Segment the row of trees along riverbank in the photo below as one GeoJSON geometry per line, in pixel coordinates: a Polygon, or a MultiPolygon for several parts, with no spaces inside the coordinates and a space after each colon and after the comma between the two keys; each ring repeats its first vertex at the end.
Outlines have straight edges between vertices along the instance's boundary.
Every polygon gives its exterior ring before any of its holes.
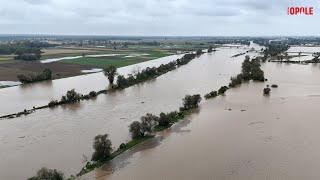
{"type": "MultiPolygon", "coordinates": [[[[181,58],[166,64],[162,64],[158,67],[149,67],[143,70],[137,72],[126,77],[117,73],[117,68],[113,66],[106,67],[103,71],[107,77],[112,88],[109,90],[92,91],[88,94],[84,95],[76,92],[74,89],[67,91],[66,95],[62,96],[60,100],[52,100],[46,105],[38,107],[34,107],[28,110],[26,109],[20,112],[3,116],[0,117],[0,119],[9,118],[9,119],[22,116],[20,115],[27,115],[32,113],[39,109],[43,109],[60,105],[74,103],[85,100],[88,100],[97,96],[101,94],[105,94],[109,91],[114,91],[127,88],[136,84],[152,79],[156,78],[168,72],[187,64],[192,60],[202,55],[203,51],[200,49],[195,53],[190,53],[186,54],[181,58]],[[118,83],[114,84],[114,80],[117,75],[117,82],[118,83]]],[[[23,76],[23,81],[29,81],[30,79],[34,79],[33,76],[27,77],[23,76]]]]}
{"type": "MultiPolygon", "coordinates": [[[[111,153],[111,141],[107,138],[108,136],[107,134],[103,135],[99,135],[95,137],[94,143],[93,148],[94,146],[95,151],[92,156],[92,162],[88,162],[87,164],[81,171],[77,176],[80,176],[87,173],[111,160],[123,152],[132,147],[140,143],[148,140],[154,137],[154,133],[165,130],[192,112],[192,110],[198,108],[200,101],[201,103],[202,98],[200,94],[193,95],[186,95],[183,101],[183,106],[179,108],[179,111],[174,111],[167,113],[160,113],[158,116],[148,113],[144,116],[140,118],[140,121],[135,121],[130,124],[129,129],[132,139],[130,142],[121,144],[117,150],[111,153]],[[109,150],[106,152],[102,150],[109,150]],[[98,144],[102,144],[99,147],[98,144]]],[[[236,76],[238,78],[231,78],[231,82],[229,83],[229,87],[223,86],[217,91],[213,91],[205,95],[205,99],[209,99],[223,94],[230,88],[232,88],[242,83],[242,82],[252,80],[265,82],[264,73],[260,68],[260,63],[256,60],[250,60],[250,56],[246,56],[244,61],[242,65],[242,72],[236,76]]]]}
{"type": "MultiPolygon", "coordinates": [[[[144,116],[140,118],[140,121],[135,121],[130,124],[129,129],[132,139],[129,143],[123,143],[119,146],[117,150],[113,151],[112,144],[108,134],[99,135],[94,138],[93,146],[94,152],[92,155],[91,162],[88,162],[76,176],[72,176],[68,179],[73,179],[77,177],[81,176],[101,166],[107,162],[113,159],[134,146],[141,143],[154,138],[156,132],[162,131],[170,127],[177,122],[182,119],[187,115],[193,112],[192,110],[197,109],[202,99],[200,94],[196,94],[194,95],[186,95],[183,100],[183,106],[179,108],[179,111],[174,111],[167,113],[160,113],[158,116],[148,113],[144,116]]],[[[223,94],[230,88],[232,88],[240,84],[245,81],[253,80],[258,81],[265,81],[263,72],[260,68],[260,63],[256,60],[250,60],[250,56],[246,56],[244,61],[242,65],[242,72],[236,76],[238,78],[231,78],[231,82],[229,83],[229,87],[223,86],[217,91],[213,91],[205,95],[205,99],[209,99],[223,94]]],[[[55,170],[48,171],[46,168],[46,173],[50,173],[53,175],[61,174],[62,173],[55,170]]],[[[60,177],[64,178],[63,173],[60,177]]],[[[44,170],[42,168],[39,172],[44,170]]],[[[55,180],[61,180],[59,179],[52,179],[55,180]]]]}

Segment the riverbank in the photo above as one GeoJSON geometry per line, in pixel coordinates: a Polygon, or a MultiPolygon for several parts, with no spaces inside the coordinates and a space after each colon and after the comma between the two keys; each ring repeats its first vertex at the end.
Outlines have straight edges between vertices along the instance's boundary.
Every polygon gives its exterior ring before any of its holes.
{"type": "Polygon", "coordinates": [[[46,105],[45,105],[38,107],[33,106],[33,108],[28,110],[26,109],[20,112],[2,116],[0,116],[0,120],[3,119],[10,119],[22,116],[23,115],[28,115],[35,112],[37,110],[48,108],[52,108],[60,105],[67,104],[77,103],[80,101],[92,99],[101,94],[105,94],[111,91],[114,91],[124,89],[139,83],[147,81],[151,79],[154,79],[162,75],[179,67],[187,64],[192,60],[201,55],[197,55],[192,53],[190,54],[186,54],[181,58],[180,58],[175,61],[170,62],[166,64],[161,64],[158,68],[154,67],[150,68],[149,67],[144,70],[137,72],[137,74],[129,76],[128,78],[124,78],[124,76],[122,76],[122,85],[118,80],[116,88],[113,88],[109,90],[101,90],[97,92],[93,91],[90,91],[90,93],[86,95],[78,94],[77,93],[78,97],[75,101],[66,101],[62,100],[60,101],[56,100],[52,100],[46,105]],[[91,95],[92,92],[95,95],[91,95]]]}
{"type": "Polygon", "coordinates": [[[98,169],[82,179],[112,180],[125,179],[184,179],[188,180],[197,179],[228,179],[232,180],[267,179],[275,180],[280,179],[317,179],[320,175],[318,170],[319,160],[318,152],[320,146],[318,138],[319,133],[318,128],[319,122],[316,116],[317,108],[316,104],[320,103],[318,96],[320,91],[320,85],[317,78],[319,74],[318,67],[293,65],[281,67],[273,63],[268,63],[261,65],[271,83],[276,81],[279,85],[279,89],[273,89],[270,96],[263,96],[261,91],[266,85],[261,83],[245,83],[240,86],[228,90],[225,96],[220,96],[212,101],[207,101],[201,105],[201,111],[189,118],[188,126],[183,126],[182,130],[163,133],[161,142],[149,148],[147,143],[137,146],[136,149],[143,149],[142,151],[133,155],[120,164],[120,159],[115,160],[102,168],[98,169]],[[144,171],[150,167],[157,171],[144,171]]]}
{"type": "MultiPolygon", "coordinates": [[[[193,94],[198,93],[203,95],[213,89],[219,89],[222,84],[228,84],[231,77],[239,73],[243,57],[235,58],[230,58],[233,54],[237,54],[238,49],[224,49],[210,54],[204,54],[199,58],[192,61],[188,65],[169,72],[159,77],[155,80],[151,80],[120,91],[111,92],[106,95],[102,94],[98,98],[82,103],[63,105],[53,109],[49,108],[40,110],[33,114],[10,120],[0,121],[1,127],[0,139],[2,143],[0,156],[5,162],[9,162],[17,168],[21,169],[19,174],[12,172],[12,166],[3,164],[0,169],[1,179],[20,179],[33,176],[37,170],[44,166],[61,170],[68,176],[78,173],[86,163],[83,156],[90,158],[92,154],[92,147],[93,139],[96,135],[108,133],[115,149],[119,147],[121,143],[130,141],[128,127],[131,122],[138,120],[148,112],[156,115],[162,112],[169,112],[181,105],[181,100],[185,94],[193,94]],[[25,167],[18,163],[22,161],[34,162],[31,166],[25,167]],[[13,156],[6,156],[11,153],[17,154],[13,156]]],[[[39,99],[52,99],[46,95],[57,94],[53,99],[57,99],[73,86],[77,92],[86,94],[93,90],[97,91],[108,86],[107,79],[100,73],[80,77],[54,81],[51,85],[34,86],[25,89],[17,88],[9,88],[8,90],[20,89],[20,94],[24,96],[24,100],[28,99],[31,103],[36,105],[39,99]],[[36,97],[30,96],[28,92],[37,93],[36,97]]],[[[138,65],[142,69],[169,62],[175,59],[163,58],[162,60],[150,61],[145,64],[138,65]]],[[[135,67],[119,68],[119,74],[131,73],[135,67]]],[[[180,122],[184,123],[189,122],[189,117],[180,122]]],[[[8,101],[7,106],[16,101],[8,101]]]]}
{"type": "MultiPolygon", "coordinates": [[[[160,117],[154,116],[151,114],[146,114],[154,120],[147,121],[152,124],[155,123],[157,124],[152,131],[155,132],[160,132],[165,130],[169,128],[173,125],[182,120],[196,109],[198,109],[198,105],[202,99],[200,94],[191,96],[187,95],[183,100],[183,107],[180,107],[179,111],[173,111],[169,113],[160,113],[160,117]],[[157,121],[153,123],[152,121],[157,121]],[[160,122],[164,124],[163,126],[160,122]]],[[[228,87],[223,85],[219,90],[210,92],[212,93],[204,95],[205,99],[209,99],[224,95],[229,88],[235,88],[240,85],[245,81],[247,82],[251,80],[260,80],[260,78],[255,79],[257,78],[256,72],[261,70],[262,74],[262,82],[266,81],[263,76],[263,72],[260,68],[260,62],[255,60],[250,60],[250,58],[246,57],[242,65],[242,73],[237,75],[237,83],[235,83],[235,78],[231,78],[231,82],[230,82],[228,87]]],[[[105,160],[91,163],[92,162],[88,162],[87,164],[76,177],[78,177],[88,173],[96,168],[98,168],[104,164],[109,162],[117,156],[121,155],[125,151],[121,151],[121,144],[117,151],[111,154],[109,158],[105,160]],[[113,154],[117,152],[121,152],[115,155],[113,154]]],[[[144,136],[140,136],[133,138],[133,140],[129,142],[135,144],[126,150],[128,150],[133,147],[140,143],[134,143],[135,141],[139,142],[141,138],[144,138],[144,136]]],[[[125,147],[128,145],[124,144],[123,146],[125,147]]],[[[155,137],[154,136],[149,138],[151,139],[155,137]]],[[[71,179],[75,178],[73,175],[71,179]]],[[[228,110],[231,111],[231,109],[228,110]]]]}

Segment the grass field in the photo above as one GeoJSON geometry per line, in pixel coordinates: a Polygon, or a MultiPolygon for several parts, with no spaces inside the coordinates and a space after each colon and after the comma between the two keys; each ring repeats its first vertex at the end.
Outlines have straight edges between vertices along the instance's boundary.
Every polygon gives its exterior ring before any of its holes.
{"type": "Polygon", "coordinates": [[[74,59],[69,59],[60,61],[58,62],[76,64],[85,65],[89,65],[99,67],[103,67],[111,65],[118,67],[122,67],[134,64],[159,58],[164,57],[170,55],[170,54],[159,52],[156,52],[145,55],[129,54],[120,55],[118,56],[100,57],[86,57],[74,59]],[[130,57],[125,57],[128,56],[130,57]]]}
{"type": "Polygon", "coordinates": [[[12,60],[14,58],[6,57],[1,57],[0,55],[0,61],[12,60]]]}
{"type": "Polygon", "coordinates": [[[134,60],[128,60],[110,59],[94,58],[90,58],[84,57],[85,58],[72,59],[60,61],[60,62],[76,64],[87,65],[91,65],[99,67],[103,67],[111,65],[118,67],[122,67],[138,63],[142,62],[144,61],[134,60]]]}

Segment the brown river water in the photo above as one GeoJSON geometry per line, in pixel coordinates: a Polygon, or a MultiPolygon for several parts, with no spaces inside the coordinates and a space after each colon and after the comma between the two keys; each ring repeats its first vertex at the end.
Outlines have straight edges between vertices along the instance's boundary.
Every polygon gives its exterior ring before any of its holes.
{"type": "MultiPolygon", "coordinates": [[[[231,76],[238,75],[244,56],[229,58],[233,55],[247,51],[241,48],[221,48],[219,51],[196,58],[188,64],[155,79],[117,92],[99,96],[94,100],[84,101],[77,104],[61,106],[53,109],[40,110],[25,117],[4,120],[0,121],[0,179],[25,179],[33,175],[42,167],[55,168],[64,172],[67,176],[78,173],[85,164],[87,159],[91,159],[93,138],[97,135],[108,133],[115,149],[121,144],[129,140],[128,125],[147,113],[152,113],[156,114],[176,110],[181,106],[183,97],[187,94],[201,93],[202,95],[223,85],[227,85],[231,76]]],[[[23,109],[46,104],[51,99],[57,99],[68,90],[75,88],[77,92],[86,93],[92,90],[100,90],[108,87],[107,80],[101,73],[93,74],[31,85],[4,89],[0,89],[0,103],[1,115],[17,112],[23,109]]],[[[154,66],[174,60],[180,56],[171,56],[137,65],[141,67],[154,66]]],[[[136,65],[119,69],[120,74],[129,74],[136,65]]],[[[178,149],[180,140],[176,139],[173,132],[173,142],[178,149]]],[[[198,146],[194,143],[193,150],[202,149],[207,145],[198,146]]],[[[179,154],[169,157],[163,157],[164,162],[179,154]]],[[[193,128],[193,120],[191,126],[186,128],[193,128]]],[[[202,107],[199,116],[203,113],[202,107]]],[[[199,117],[199,122],[204,121],[199,117]]],[[[197,134],[193,138],[198,139],[197,134]]],[[[253,52],[248,55],[254,56],[253,52]]],[[[151,153],[159,147],[158,145],[151,153]]],[[[203,108],[208,105],[203,104],[203,108]]]]}
{"type": "Polygon", "coordinates": [[[306,65],[270,63],[261,65],[269,81],[265,83],[246,83],[236,88],[227,91],[226,95],[203,102],[197,111],[165,132],[160,133],[157,138],[139,145],[123,154],[102,167],[79,179],[96,179],[100,180],[111,179],[137,179],[141,180],[158,179],[174,180],[179,179],[191,180],[198,179],[243,180],[275,180],[284,179],[297,180],[306,179],[311,180],[320,178],[319,168],[320,164],[320,141],[319,136],[320,122],[318,117],[320,101],[320,68],[319,64],[306,65]],[[270,96],[263,96],[262,91],[266,84],[278,83],[279,88],[272,90],[270,96]]]}

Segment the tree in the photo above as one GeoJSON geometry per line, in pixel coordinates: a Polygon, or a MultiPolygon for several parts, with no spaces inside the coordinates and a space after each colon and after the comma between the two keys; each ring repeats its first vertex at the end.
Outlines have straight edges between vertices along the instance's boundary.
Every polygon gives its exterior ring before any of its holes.
{"type": "Polygon", "coordinates": [[[41,49],[37,49],[34,54],[35,54],[37,60],[40,60],[41,56],[41,52],[42,54],[41,49]]]}
{"type": "Polygon", "coordinates": [[[144,136],[144,134],[142,130],[142,126],[140,122],[136,121],[135,121],[131,123],[129,127],[129,131],[131,135],[132,139],[133,139],[144,136]]]}
{"type": "Polygon", "coordinates": [[[202,49],[198,49],[196,53],[198,55],[204,54],[203,53],[202,49]]]}
{"type": "Polygon", "coordinates": [[[107,76],[110,84],[113,84],[115,76],[117,75],[117,68],[114,66],[108,66],[104,68],[103,71],[104,75],[107,76]]]}
{"type": "Polygon", "coordinates": [[[46,68],[42,73],[43,79],[46,80],[52,79],[52,70],[48,68],[46,68]]]}
{"type": "Polygon", "coordinates": [[[213,50],[213,46],[211,44],[208,50],[208,53],[211,53],[213,50]]]}
{"type": "Polygon", "coordinates": [[[284,55],[284,60],[285,58],[288,62],[290,60],[290,56],[289,58],[288,52],[285,52],[284,55]]]}
{"type": "Polygon", "coordinates": [[[162,112],[160,113],[160,117],[158,121],[159,122],[159,126],[168,126],[172,119],[171,118],[169,115],[162,112]]]}
{"type": "Polygon", "coordinates": [[[123,75],[119,75],[117,78],[117,84],[118,88],[123,88],[127,86],[128,86],[128,81],[123,75]]]}
{"type": "Polygon", "coordinates": [[[95,151],[94,152],[92,156],[92,160],[95,161],[103,160],[109,157],[111,153],[112,149],[112,144],[110,140],[108,138],[109,135],[107,134],[103,135],[99,135],[94,138],[94,140],[93,147],[95,151]]]}
{"type": "Polygon", "coordinates": [[[320,52],[316,52],[318,53],[314,53],[311,55],[315,58],[312,60],[319,60],[320,54],[320,52]]]}
{"type": "Polygon", "coordinates": [[[153,132],[154,126],[155,128],[157,121],[158,123],[158,117],[154,115],[147,113],[149,114],[144,115],[146,116],[141,117],[141,129],[142,133],[148,132],[149,133],[153,132]]]}
{"type": "Polygon", "coordinates": [[[224,94],[228,89],[228,87],[227,86],[223,86],[218,90],[218,94],[224,94]]]}
{"type": "Polygon", "coordinates": [[[198,94],[194,95],[186,95],[184,99],[183,100],[183,105],[184,109],[188,110],[189,109],[198,107],[198,105],[201,101],[202,97],[201,99],[201,96],[198,94]]]}
{"type": "Polygon", "coordinates": [[[61,101],[63,103],[72,103],[80,101],[81,97],[81,94],[77,93],[74,89],[71,90],[66,92],[68,93],[64,96],[62,96],[61,101]]]}
{"type": "Polygon", "coordinates": [[[38,171],[36,176],[29,178],[27,179],[30,180],[63,180],[64,178],[64,174],[62,172],[58,171],[55,169],[49,169],[44,167],[42,168],[38,171]]]}

